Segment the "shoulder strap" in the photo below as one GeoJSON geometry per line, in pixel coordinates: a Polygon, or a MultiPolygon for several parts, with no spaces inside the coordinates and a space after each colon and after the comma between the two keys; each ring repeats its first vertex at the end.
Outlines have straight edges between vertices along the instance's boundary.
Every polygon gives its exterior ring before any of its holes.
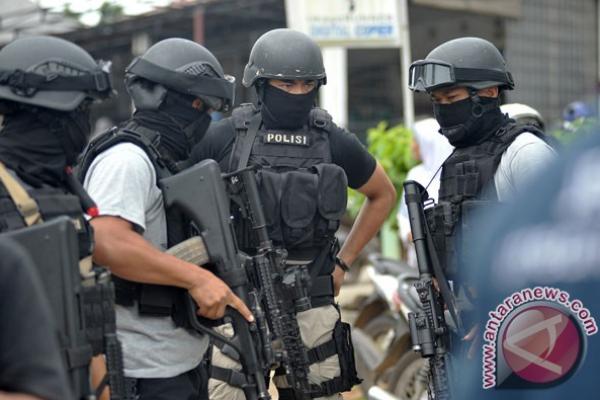
{"type": "Polygon", "coordinates": [[[162,156],[158,148],[159,146],[161,137],[159,132],[137,124],[133,128],[127,127],[123,129],[121,133],[127,140],[143,149],[147,154],[155,168],[157,176],[157,180],[168,177],[176,173],[177,169],[176,164],[162,156]]]}
{"type": "Polygon", "coordinates": [[[127,142],[136,145],[146,152],[152,163],[156,171],[157,181],[161,179],[172,175],[167,162],[160,154],[157,147],[160,140],[160,134],[156,131],[141,126],[136,124],[129,124],[119,127],[115,127],[103,133],[91,141],[83,152],[83,155],[77,168],[78,179],[83,182],[86,174],[94,159],[101,153],[118,144],[127,142]]]}
{"type": "Polygon", "coordinates": [[[262,118],[252,103],[246,103],[233,110],[232,115],[234,127],[236,131],[236,136],[229,164],[229,172],[246,167],[250,156],[253,144],[261,124],[262,118]]]}
{"type": "Polygon", "coordinates": [[[254,115],[257,111],[256,107],[251,103],[243,103],[232,111],[232,116],[235,129],[239,131],[244,131],[248,129],[251,120],[254,115]]]}
{"type": "Polygon", "coordinates": [[[505,134],[500,137],[503,142],[509,145],[521,134],[527,132],[532,134],[536,136],[548,144],[554,147],[555,144],[550,137],[537,127],[531,124],[521,124],[513,122],[508,125],[505,134]]]}
{"type": "Polygon", "coordinates": [[[327,131],[329,131],[330,126],[332,122],[332,116],[324,109],[317,107],[311,109],[309,116],[309,126],[327,131]]]}
{"type": "Polygon", "coordinates": [[[557,140],[547,134],[536,126],[532,124],[522,124],[514,123],[509,129],[510,132],[515,138],[522,133],[528,132],[536,136],[545,142],[554,149],[559,149],[560,145],[557,140]]]}
{"type": "Polygon", "coordinates": [[[238,162],[237,169],[241,169],[247,166],[250,156],[254,141],[260,127],[261,122],[261,118],[260,114],[256,114],[252,119],[248,128],[245,136],[236,138],[236,142],[240,138],[242,147],[239,160],[238,162]]]}
{"type": "Polygon", "coordinates": [[[36,202],[27,192],[24,188],[8,171],[2,162],[0,162],[0,180],[4,185],[9,195],[15,204],[19,212],[23,218],[27,226],[30,226],[44,222],[36,202]]]}

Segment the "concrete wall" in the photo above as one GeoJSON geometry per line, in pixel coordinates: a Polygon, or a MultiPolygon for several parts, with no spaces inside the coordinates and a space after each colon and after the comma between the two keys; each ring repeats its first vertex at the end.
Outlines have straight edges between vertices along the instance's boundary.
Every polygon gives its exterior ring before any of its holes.
{"type": "Polygon", "coordinates": [[[559,119],[563,108],[569,103],[575,100],[591,100],[595,97],[598,80],[598,49],[597,0],[522,0],[522,18],[506,21],[506,49],[505,54],[516,83],[516,90],[507,93],[507,100],[529,104],[539,110],[550,123],[559,119]]]}

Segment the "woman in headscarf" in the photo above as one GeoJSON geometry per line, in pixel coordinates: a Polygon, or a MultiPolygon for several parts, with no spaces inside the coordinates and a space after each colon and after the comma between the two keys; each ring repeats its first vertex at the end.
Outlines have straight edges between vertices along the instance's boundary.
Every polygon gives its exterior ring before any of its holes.
{"type": "MultiPolygon", "coordinates": [[[[412,149],[414,158],[422,162],[411,169],[407,175],[406,180],[415,180],[426,188],[431,198],[437,201],[440,182],[440,177],[439,173],[441,165],[451,153],[453,149],[446,137],[438,133],[439,125],[434,118],[427,118],[415,123],[413,129],[413,144],[412,149]]],[[[411,240],[412,240],[409,221],[408,212],[403,194],[400,198],[400,204],[397,216],[399,229],[399,235],[407,252],[407,263],[412,266],[416,267],[416,255],[411,240]]]]}

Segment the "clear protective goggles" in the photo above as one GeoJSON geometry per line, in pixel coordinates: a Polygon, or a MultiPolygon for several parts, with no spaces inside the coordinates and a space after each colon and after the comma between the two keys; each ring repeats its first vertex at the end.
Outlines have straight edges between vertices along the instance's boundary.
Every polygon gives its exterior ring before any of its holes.
{"type": "Polygon", "coordinates": [[[510,73],[488,69],[464,68],[459,68],[444,62],[432,60],[418,60],[411,64],[409,72],[409,88],[414,91],[425,91],[429,92],[438,88],[443,87],[452,86],[458,84],[464,84],[487,81],[498,82],[500,86],[510,89],[514,88],[514,82],[510,73]]]}

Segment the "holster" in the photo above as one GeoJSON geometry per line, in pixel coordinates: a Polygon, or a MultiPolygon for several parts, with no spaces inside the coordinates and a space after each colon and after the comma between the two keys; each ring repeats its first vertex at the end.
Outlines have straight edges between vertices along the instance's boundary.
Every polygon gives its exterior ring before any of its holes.
{"type": "MultiPolygon", "coordinates": [[[[314,398],[331,396],[342,392],[349,391],[353,386],[362,382],[357,373],[353,346],[351,336],[351,326],[340,319],[337,321],[333,331],[331,340],[307,351],[308,357],[311,364],[322,362],[333,355],[337,355],[340,367],[340,375],[323,383],[311,385],[311,390],[310,397],[314,398]]],[[[301,400],[292,389],[278,388],[279,396],[280,400],[301,400]]]]}

